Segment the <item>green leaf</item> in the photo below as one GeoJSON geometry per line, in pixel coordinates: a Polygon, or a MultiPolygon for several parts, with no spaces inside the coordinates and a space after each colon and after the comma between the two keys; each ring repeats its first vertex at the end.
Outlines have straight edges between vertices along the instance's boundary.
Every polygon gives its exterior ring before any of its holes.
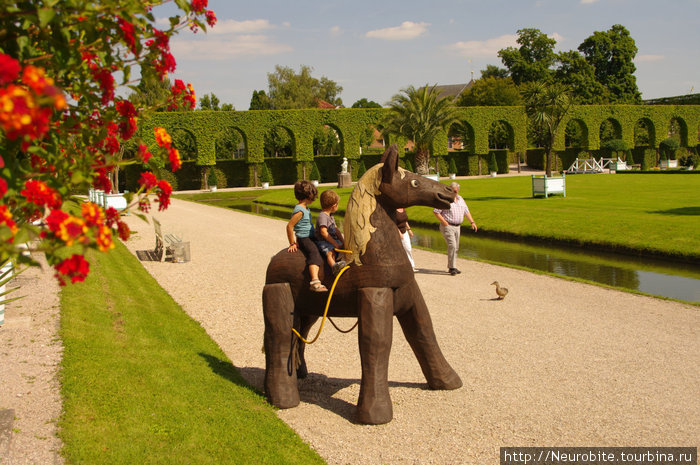
{"type": "Polygon", "coordinates": [[[41,27],[45,27],[54,18],[56,13],[54,9],[50,8],[42,8],[38,10],[38,16],[41,27]]]}

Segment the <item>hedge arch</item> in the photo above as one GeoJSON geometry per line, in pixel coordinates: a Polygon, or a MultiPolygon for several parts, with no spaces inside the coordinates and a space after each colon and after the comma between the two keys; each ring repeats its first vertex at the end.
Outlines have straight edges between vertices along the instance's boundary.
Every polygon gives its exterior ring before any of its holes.
{"type": "Polygon", "coordinates": [[[582,148],[587,148],[587,144],[589,140],[588,131],[589,133],[588,127],[582,119],[577,118],[575,119],[570,119],[564,127],[565,141],[565,147],[582,148]],[[571,129],[572,130],[577,130],[580,132],[579,137],[576,144],[566,144],[566,132],[571,129]]]}
{"type": "MultiPolygon", "coordinates": [[[[352,166],[360,166],[360,134],[368,126],[381,127],[389,109],[317,109],[262,111],[210,111],[160,112],[139,121],[141,135],[149,146],[155,146],[154,127],[161,126],[171,131],[177,128],[187,128],[196,141],[197,151],[196,165],[212,165],[216,163],[215,136],[222,130],[233,126],[240,132],[246,144],[246,157],[242,162],[249,167],[264,162],[264,134],[277,125],[288,129],[293,136],[294,148],[293,160],[296,165],[313,160],[313,137],[315,129],[324,124],[335,128],[343,140],[341,157],[349,158],[352,166]]],[[[587,150],[598,150],[600,146],[600,126],[606,119],[613,119],[620,125],[621,137],[629,147],[634,147],[635,126],[640,119],[650,122],[655,136],[652,148],[656,148],[668,129],[671,119],[677,119],[682,129],[681,146],[696,146],[698,142],[689,137],[689,128],[700,128],[700,105],[591,105],[587,106],[574,106],[559,126],[564,129],[570,120],[581,121],[588,130],[585,139],[587,150]]],[[[527,117],[522,106],[508,107],[461,107],[457,109],[457,118],[473,129],[473,147],[469,147],[474,154],[483,155],[489,153],[488,136],[490,126],[497,121],[505,121],[512,129],[512,152],[523,152],[528,151],[527,136],[527,117]]],[[[447,131],[443,131],[435,140],[433,146],[433,155],[443,157],[448,155],[447,131]]],[[[565,130],[559,130],[553,150],[565,151],[565,130]]],[[[399,137],[393,137],[386,142],[396,143],[403,149],[407,141],[399,137]]]]}
{"type": "Polygon", "coordinates": [[[633,147],[644,146],[655,146],[656,135],[654,126],[652,121],[648,118],[642,118],[637,121],[634,130],[634,143],[633,147]],[[638,143],[640,138],[640,128],[643,128],[646,132],[648,141],[645,143],[638,143]]]}
{"type": "Polygon", "coordinates": [[[681,118],[674,116],[670,120],[668,124],[668,128],[664,138],[674,136],[672,129],[674,122],[677,123],[679,130],[678,139],[680,146],[684,147],[688,147],[688,127],[685,121],[681,118]]]}

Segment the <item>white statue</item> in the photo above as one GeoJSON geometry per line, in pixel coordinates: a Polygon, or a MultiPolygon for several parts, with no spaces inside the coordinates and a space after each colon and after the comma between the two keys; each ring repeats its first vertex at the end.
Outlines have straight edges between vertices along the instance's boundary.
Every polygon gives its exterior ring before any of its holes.
{"type": "Polygon", "coordinates": [[[348,163],[347,159],[345,156],[341,165],[341,173],[347,173],[348,163]]]}

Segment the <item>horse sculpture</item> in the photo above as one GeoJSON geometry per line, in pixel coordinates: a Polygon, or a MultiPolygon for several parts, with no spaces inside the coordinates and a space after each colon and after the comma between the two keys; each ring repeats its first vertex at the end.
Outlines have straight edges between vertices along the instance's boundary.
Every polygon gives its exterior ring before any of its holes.
{"type": "MultiPolygon", "coordinates": [[[[392,339],[393,315],[397,318],[431,389],[454,390],[462,386],[462,381],[443,356],[436,340],[428,310],[403,247],[395,222],[396,208],[421,205],[444,209],[455,199],[452,189],[440,183],[398,168],[398,148],[393,144],[384,154],[380,163],[369,169],[358,182],[351,195],[344,220],[345,245],[352,253],[345,258],[349,266],[336,285],[328,316],[359,318],[358,334],[362,374],[356,418],[359,423],[382,424],[391,421],[393,415],[388,383],[388,365],[392,339]]],[[[274,256],[268,266],[263,294],[263,310],[265,323],[264,346],[266,357],[265,390],[268,400],[278,408],[296,407],[300,401],[296,379],[307,375],[303,344],[298,344],[292,328],[306,338],[312,326],[323,313],[328,295],[309,291],[309,276],[302,253],[288,253],[285,249],[274,256]]],[[[329,289],[332,282],[332,275],[327,265],[318,275],[329,289]]]]}

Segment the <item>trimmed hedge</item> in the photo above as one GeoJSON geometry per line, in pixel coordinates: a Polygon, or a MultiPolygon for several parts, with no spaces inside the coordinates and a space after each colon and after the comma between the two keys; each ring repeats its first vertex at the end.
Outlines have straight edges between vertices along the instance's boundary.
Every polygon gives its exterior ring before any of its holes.
{"type": "MultiPolygon", "coordinates": [[[[360,155],[360,134],[369,126],[380,127],[389,109],[375,109],[346,109],[324,110],[318,109],[263,111],[231,111],[160,112],[140,121],[140,134],[151,147],[155,145],[153,127],[161,126],[172,132],[178,129],[186,130],[195,139],[198,157],[175,174],[179,189],[196,189],[201,187],[201,171],[196,167],[217,165],[223,172],[230,186],[251,186],[254,182],[253,171],[258,163],[267,163],[277,184],[292,183],[301,178],[303,164],[316,160],[323,182],[334,181],[343,157],[347,157],[352,169],[353,179],[357,179],[360,166],[370,167],[378,161],[384,149],[366,149],[360,155]],[[246,143],[246,158],[242,160],[215,160],[215,142],[217,134],[231,128],[238,130],[246,143]],[[287,128],[292,135],[294,157],[282,158],[264,158],[264,136],[275,127],[287,128]],[[333,127],[341,138],[343,154],[327,157],[313,155],[313,134],[322,125],[333,127]]],[[[700,126],[700,105],[592,105],[588,106],[574,106],[560,126],[565,128],[569,121],[576,120],[582,125],[586,138],[580,147],[564,150],[565,131],[560,131],[554,145],[556,169],[566,169],[582,151],[600,157],[600,125],[607,120],[614,120],[621,129],[621,140],[629,147],[634,147],[634,134],[637,123],[643,119],[649,128],[650,146],[656,148],[674,118],[680,125],[680,147],[697,146],[697,133],[700,126]]],[[[432,155],[437,157],[441,173],[448,173],[450,160],[454,160],[459,175],[478,174],[479,161],[482,161],[482,172],[486,171],[485,160],[481,160],[488,154],[488,134],[492,124],[499,121],[506,123],[511,130],[511,140],[507,141],[511,152],[520,153],[527,151],[527,118],[523,107],[462,107],[457,110],[461,122],[467,126],[471,135],[465,151],[449,152],[446,132],[439,133],[432,146],[432,155]]],[[[403,163],[415,166],[413,154],[404,152],[406,140],[399,137],[387,137],[387,143],[397,143],[404,154],[403,163]]],[[[539,152],[528,150],[527,165],[544,170],[544,163],[539,152]]],[[[500,172],[508,172],[509,153],[496,156],[500,172]]],[[[128,172],[120,185],[130,185],[130,190],[138,188],[137,180],[128,172]]]]}

